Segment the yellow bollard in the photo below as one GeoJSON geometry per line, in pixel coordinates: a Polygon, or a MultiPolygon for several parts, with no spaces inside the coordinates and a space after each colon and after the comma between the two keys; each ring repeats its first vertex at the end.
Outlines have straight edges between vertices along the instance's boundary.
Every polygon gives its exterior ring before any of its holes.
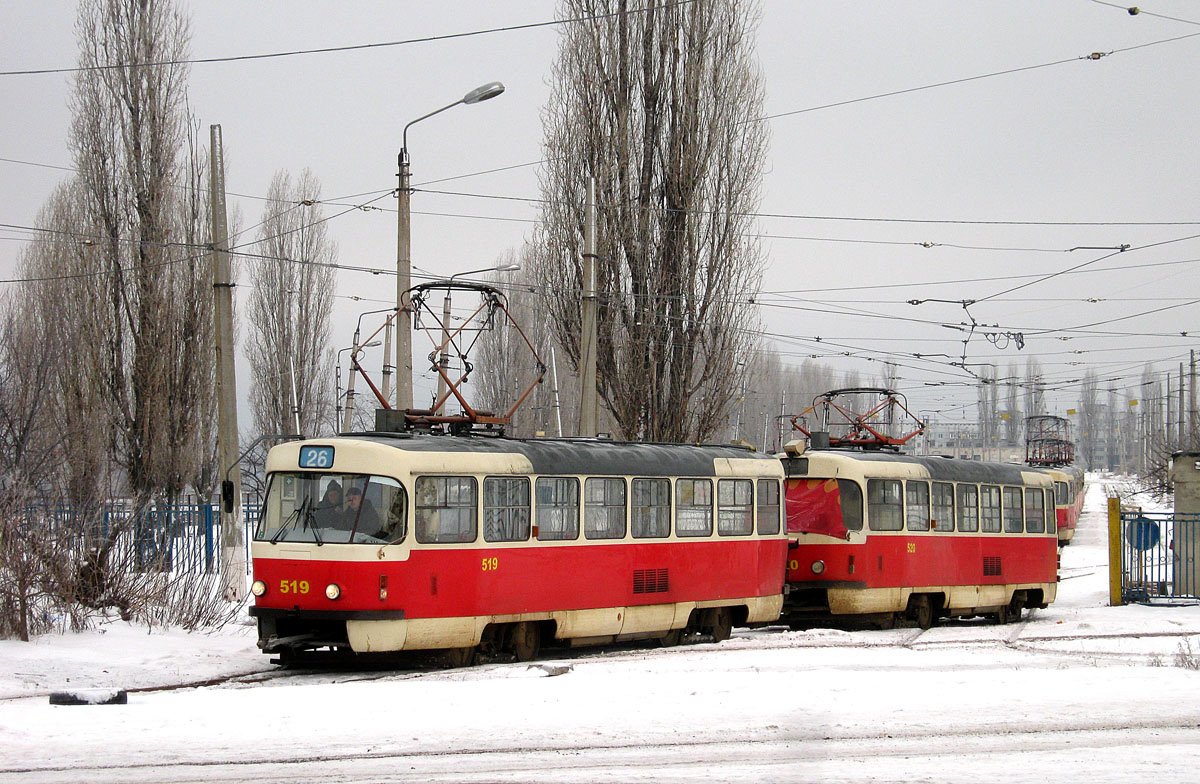
{"type": "Polygon", "coordinates": [[[1119,496],[1109,496],[1108,502],[1109,581],[1110,585],[1109,595],[1111,607],[1123,605],[1121,587],[1122,568],[1121,511],[1121,502],[1119,496]]]}

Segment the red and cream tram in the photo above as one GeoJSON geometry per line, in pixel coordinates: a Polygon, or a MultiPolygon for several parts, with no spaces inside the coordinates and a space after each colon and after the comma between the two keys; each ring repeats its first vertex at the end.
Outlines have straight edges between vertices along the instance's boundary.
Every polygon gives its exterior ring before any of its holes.
{"type": "Polygon", "coordinates": [[[802,624],[812,616],[871,616],[887,625],[903,614],[924,629],[941,616],[992,615],[1001,622],[1015,621],[1026,607],[1044,607],[1055,599],[1057,586],[1057,549],[1054,484],[1047,472],[1013,464],[988,463],[936,457],[911,457],[889,452],[829,450],[788,455],[785,459],[789,590],[784,614],[792,624],[802,624]]]}
{"type": "Polygon", "coordinates": [[[1065,547],[1074,537],[1076,527],[1081,514],[1085,493],[1085,475],[1082,469],[1072,465],[1067,465],[1043,469],[1053,478],[1055,489],[1055,502],[1058,542],[1065,547]]]}
{"type": "Polygon", "coordinates": [[[268,490],[252,546],[255,605],[260,648],[285,660],[297,652],[325,648],[364,652],[449,649],[451,662],[468,663],[476,650],[508,653],[522,660],[533,657],[543,642],[574,645],[632,639],[678,640],[686,632],[726,639],[732,625],[776,621],[781,611],[787,541],[781,525],[782,465],[778,459],[733,446],[631,444],[599,440],[531,440],[410,433],[372,433],[284,444],[271,450],[267,461],[268,490]]]}

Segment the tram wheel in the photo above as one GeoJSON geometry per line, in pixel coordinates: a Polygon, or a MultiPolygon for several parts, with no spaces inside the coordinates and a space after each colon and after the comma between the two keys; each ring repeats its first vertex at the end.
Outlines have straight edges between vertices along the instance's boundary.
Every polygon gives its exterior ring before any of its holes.
{"type": "Polygon", "coordinates": [[[729,608],[719,608],[713,611],[713,615],[711,631],[714,642],[720,642],[730,639],[732,628],[732,614],[729,608]]]}
{"type": "Polygon", "coordinates": [[[657,644],[661,647],[672,647],[680,644],[683,637],[684,629],[674,629],[669,631],[664,635],[657,639],[657,644]]]}
{"type": "Polygon", "coordinates": [[[929,596],[924,594],[920,594],[910,597],[908,612],[909,616],[919,628],[924,630],[932,627],[934,620],[933,604],[929,596]]]}
{"type": "Polygon", "coordinates": [[[513,627],[511,639],[511,648],[517,662],[527,662],[536,658],[540,650],[540,629],[536,623],[526,622],[519,622],[513,627]]]}

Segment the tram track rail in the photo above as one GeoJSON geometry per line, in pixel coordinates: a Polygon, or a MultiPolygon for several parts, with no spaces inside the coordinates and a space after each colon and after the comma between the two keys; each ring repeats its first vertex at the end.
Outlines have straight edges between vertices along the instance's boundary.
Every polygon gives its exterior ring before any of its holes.
{"type": "Polygon", "coordinates": [[[149,760],[102,764],[0,765],[0,775],[20,775],[41,781],[137,782],[170,780],[178,784],[227,781],[310,781],[319,768],[323,779],[350,780],[357,776],[390,781],[487,781],[510,780],[550,781],[634,769],[671,771],[675,776],[717,757],[725,763],[768,769],[782,765],[827,764],[829,759],[908,759],[916,756],[933,760],[966,755],[983,759],[1010,756],[1014,747],[1029,752],[1086,755],[1119,745],[1193,746],[1200,737],[1200,710],[1182,716],[1116,721],[1098,719],[1073,725],[1024,727],[998,722],[985,722],[962,728],[944,728],[932,734],[928,728],[896,729],[775,728],[768,738],[757,732],[738,731],[688,740],[652,739],[624,742],[601,738],[593,742],[496,745],[485,744],[436,749],[350,749],[313,753],[263,754],[253,759],[222,754],[173,761],[149,760]]]}
{"type": "MultiPolygon", "coordinates": [[[[1056,648],[1055,643],[1083,643],[1104,641],[1200,638],[1200,628],[1144,632],[1028,633],[1031,628],[1041,628],[1032,617],[1013,625],[1007,634],[988,634],[1008,627],[978,624],[978,637],[939,636],[939,631],[964,629],[964,625],[936,626],[929,629],[902,629],[883,632],[856,631],[812,634],[793,632],[785,627],[736,630],[729,644],[698,643],[659,648],[624,646],[605,648],[553,649],[524,667],[551,669],[571,668],[573,662],[608,664],[648,660],[698,653],[745,653],[745,642],[762,641],[764,651],[807,649],[870,649],[899,648],[914,651],[965,648],[1004,648],[1023,653],[1144,664],[1176,652],[1141,653],[1104,650],[1084,647],[1056,648]]],[[[484,662],[463,669],[431,666],[427,657],[411,667],[402,658],[394,662],[374,662],[349,666],[334,661],[311,667],[270,667],[175,683],[124,688],[128,694],[148,694],[210,688],[239,688],[267,685],[356,683],[377,680],[454,679],[482,677],[492,670],[523,665],[504,661],[484,662]]],[[[56,688],[0,697],[0,703],[48,697],[56,688]]]]}

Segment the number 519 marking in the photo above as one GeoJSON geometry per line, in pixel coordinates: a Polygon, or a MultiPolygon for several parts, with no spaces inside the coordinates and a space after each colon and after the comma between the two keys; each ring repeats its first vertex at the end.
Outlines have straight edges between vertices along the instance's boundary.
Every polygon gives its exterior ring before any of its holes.
{"type": "Polygon", "coordinates": [[[481,564],[482,571],[494,571],[498,570],[498,557],[484,557],[481,564]]]}

